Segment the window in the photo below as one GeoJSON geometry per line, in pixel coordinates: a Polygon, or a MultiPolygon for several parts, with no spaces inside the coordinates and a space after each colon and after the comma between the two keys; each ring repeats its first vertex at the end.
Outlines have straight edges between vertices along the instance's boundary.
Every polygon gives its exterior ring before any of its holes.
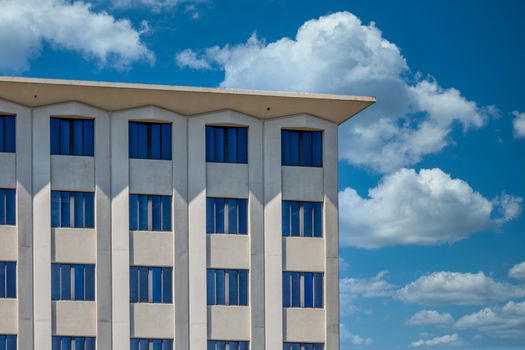
{"type": "Polygon", "coordinates": [[[318,131],[282,130],[281,136],[282,146],[282,165],[294,166],[322,167],[322,132],[318,131]]]}
{"type": "Polygon", "coordinates": [[[155,159],[170,160],[172,159],[171,148],[171,124],[167,123],[157,123],[135,122],[129,121],[129,158],[142,159],[155,159]]]}
{"type": "Polygon", "coordinates": [[[16,350],[17,348],[17,336],[15,335],[0,335],[0,350],[16,350]]]}
{"type": "Polygon", "coordinates": [[[0,262],[0,298],[16,298],[16,262],[0,262]]]}
{"type": "Polygon", "coordinates": [[[50,128],[51,154],[58,155],[92,156],[94,156],[94,119],[74,119],[56,118],[52,117],[50,120],[50,128]]]}
{"type": "Polygon", "coordinates": [[[245,199],[217,198],[207,197],[206,202],[206,221],[207,233],[247,234],[247,200],[245,199]]]}
{"type": "Polygon", "coordinates": [[[132,338],[130,341],[130,350],[151,350],[149,349],[158,350],[173,350],[173,339],[144,339],[132,338]]]}
{"type": "Polygon", "coordinates": [[[322,237],[322,202],[310,202],[290,201],[282,201],[282,236],[305,237],[322,237]]]}
{"type": "Polygon", "coordinates": [[[320,343],[295,343],[285,342],[283,345],[283,350],[323,350],[324,348],[324,344],[320,343]]]}
{"type": "Polygon", "coordinates": [[[14,153],[16,148],[15,141],[16,133],[15,116],[5,115],[0,115],[0,152],[5,152],[14,153]]]}
{"type": "Polygon", "coordinates": [[[129,201],[129,229],[133,231],[136,230],[161,231],[171,231],[171,196],[170,196],[135,194],[130,194],[129,201]]]}
{"type": "Polygon", "coordinates": [[[16,225],[16,189],[6,189],[0,188],[0,225],[16,225]]]}
{"type": "Polygon", "coordinates": [[[135,266],[130,266],[130,303],[172,303],[172,267],[157,267],[135,266]]]}
{"type": "Polygon", "coordinates": [[[59,191],[51,191],[51,226],[54,227],[90,228],[94,228],[94,192],[81,192],[59,191]]]}
{"type": "Polygon", "coordinates": [[[301,272],[283,272],[283,307],[310,308],[323,308],[323,273],[301,272]]]}
{"type": "Polygon", "coordinates": [[[207,350],[248,350],[249,348],[249,342],[247,341],[234,341],[214,340],[208,340],[208,345],[207,350]]]}
{"type": "Polygon", "coordinates": [[[87,301],[95,301],[95,265],[91,264],[64,264],[52,263],[52,300],[64,300],[87,301]]]}
{"type": "Polygon", "coordinates": [[[207,269],[207,301],[208,305],[235,305],[248,306],[248,270],[235,270],[213,269],[207,269]]]}
{"type": "Polygon", "coordinates": [[[82,337],[60,336],[52,336],[52,350],[95,350],[95,337],[82,337]]]}
{"type": "Polygon", "coordinates": [[[232,163],[247,163],[247,128],[243,127],[232,127],[206,126],[206,161],[209,162],[232,163]]]}

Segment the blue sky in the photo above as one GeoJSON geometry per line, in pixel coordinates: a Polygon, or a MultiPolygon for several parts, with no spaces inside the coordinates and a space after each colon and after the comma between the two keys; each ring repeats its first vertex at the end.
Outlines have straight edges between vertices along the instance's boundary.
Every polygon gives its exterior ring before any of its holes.
{"type": "Polygon", "coordinates": [[[483,1],[387,1],[371,0],[306,2],[296,1],[131,0],[78,2],[59,0],[0,0],[0,74],[36,77],[305,91],[378,96],[378,103],[363,114],[341,126],[339,167],[341,251],[342,349],[394,349],[417,348],[516,349],[525,347],[525,221],[522,210],[525,193],[525,101],[523,97],[525,38],[525,3],[519,0],[483,1]]]}

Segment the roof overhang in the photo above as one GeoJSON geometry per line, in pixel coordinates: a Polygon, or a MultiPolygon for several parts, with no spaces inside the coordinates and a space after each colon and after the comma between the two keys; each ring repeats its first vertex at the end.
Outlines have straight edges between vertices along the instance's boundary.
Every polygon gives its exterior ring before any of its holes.
{"type": "Polygon", "coordinates": [[[153,105],[182,115],[191,116],[220,110],[231,109],[261,119],[268,119],[300,114],[309,114],[337,124],[340,124],[359,113],[376,101],[375,97],[264,91],[217,88],[210,88],[141,84],[44,79],[13,77],[0,77],[0,98],[29,107],[37,107],[72,101],[80,102],[109,112],[153,105]]]}

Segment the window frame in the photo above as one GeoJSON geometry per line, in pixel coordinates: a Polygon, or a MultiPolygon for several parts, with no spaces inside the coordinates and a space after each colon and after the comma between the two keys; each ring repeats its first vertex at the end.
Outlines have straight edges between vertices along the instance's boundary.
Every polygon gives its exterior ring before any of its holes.
{"type": "Polygon", "coordinates": [[[249,126],[233,126],[211,125],[205,125],[205,158],[206,162],[213,163],[247,164],[248,164],[248,158],[249,126]]]}
{"type": "Polygon", "coordinates": [[[173,158],[172,152],[173,142],[173,123],[169,121],[144,121],[128,120],[128,159],[158,160],[164,160],[171,161],[173,158]],[[152,141],[158,139],[158,143],[152,141]]]}
{"type": "Polygon", "coordinates": [[[74,156],[95,157],[95,118],[74,118],[70,117],[50,116],[50,155],[57,155],[74,156]]]}
{"type": "Polygon", "coordinates": [[[323,138],[324,130],[306,130],[287,128],[281,128],[281,166],[292,166],[323,168],[324,143],[323,138]]]}

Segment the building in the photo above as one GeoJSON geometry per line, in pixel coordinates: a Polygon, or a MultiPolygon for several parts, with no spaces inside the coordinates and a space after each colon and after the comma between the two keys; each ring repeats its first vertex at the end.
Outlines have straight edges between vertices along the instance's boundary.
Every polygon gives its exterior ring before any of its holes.
{"type": "Polygon", "coordinates": [[[133,349],[220,350],[339,349],[338,231],[337,186],[337,126],[376,101],[369,97],[363,97],[269,92],[0,77],[0,350],[25,349],[52,350],[133,349]]]}

